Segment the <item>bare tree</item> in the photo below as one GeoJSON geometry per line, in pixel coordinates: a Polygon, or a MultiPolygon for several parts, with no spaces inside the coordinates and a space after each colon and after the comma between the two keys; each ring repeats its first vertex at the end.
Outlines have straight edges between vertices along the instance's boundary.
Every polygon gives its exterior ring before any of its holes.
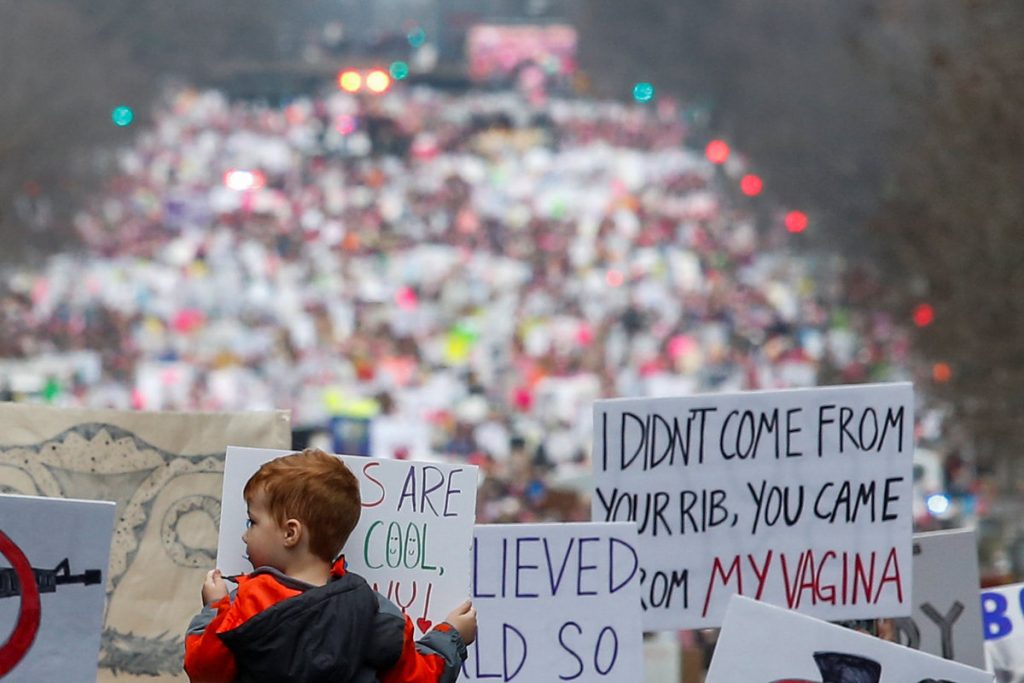
{"type": "Polygon", "coordinates": [[[859,249],[862,240],[852,231],[877,209],[893,142],[902,127],[887,77],[863,64],[861,41],[869,28],[877,23],[872,3],[861,0],[827,4],[805,0],[780,0],[768,3],[751,0],[724,0],[712,4],[695,0],[639,0],[629,3],[596,0],[583,4],[581,60],[596,88],[622,96],[635,81],[651,81],[659,91],[710,112],[705,131],[724,136],[749,158],[775,196],[792,206],[814,210],[818,226],[832,226],[826,243],[845,242],[846,250],[859,249]]]}
{"type": "Polygon", "coordinates": [[[933,306],[935,323],[919,328],[914,345],[928,362],[949,364],[949,380],[932,388],[946,396],[973,436],[969,444],[983,466],[1007,467],[1006,485],[1016,480],[1019,445],[1024,441],[1024,349],[1024,304],[1019,294],[1024,284],[1024,117],[1024,42],[1020,38],[1024,7],[1012,0],[994,1],[941,3],[945,12],[940,26],[924,26],[924,31],[909,31],[929,54],[931,69],[918,88],[904,95],[922,125],[903,140],[884,209],[871,224],[884,272],[893,284],[893,304],[905,311],[922,304],[933,306]]]}
{"type": "Polygon", "coordinates": [[[27,253],[52,251],[74,237],[69,218],[78,198],[98,186],[108,169],[99,166],[94,151],[130,141],[133,132],[144,125],[154,97],[168,76],[201,86],[209,82],[226,61],[261,64],[297,54],[304,24],[292,4],[281,0],[184,0],[166,3],[153,0],[97,0],[87,3],[70,0],[0,0],[0,177],[0,236],[5,244],[0,259],[24,258],[27,253]],[[118,128],[112,120],[112,111],[121,104],[133,109],[136,125],[118,128]]]}
{"type": "Polygon", "coordinates": [[[84,4],[82,11],[100,37],[123,45],[134,61],[155,77],[171,74],[201,85],[226,62],[272,63],[280,58],[293,58],[300,49],[303,31],[311,26],[313,20],[306,3],[296,3],[285,0],[177,0],[173,2],[158,2],[154,0],[95,0],[84,4]]]}
{"type": "Polygon", "coordinates": [[[0,173],[0,234],[8,246],[4,251],[7,257],[18,255],[20,245],[52,246],[67,238],[66,223],[68,200],[86,187],[88,179],[96,176],[82,155],[98,143],[114,142],[125,133],[116,128],[110,114],[117,105],[132,105],[139,99],[141,78],[116,45],[99,43],[87,24],[68,6],[19,0],[1,0],[0,9],[0,87],[0,173]]]}
{"type": "Polygon", "coordinates": [[[1024,116],[1024,42],[1018,33],[1024,24],[1024,5],[1015,0],[953,0],[949,2],[860,0],[826,4],[801,0],[724,0],[712,4],[691,0],[638,0],[629,3],[595,0],[582,6],[583,61],[596,87],[623,95],[632,81],[646,80],[686,101],[709,101],[713,114],[710,129],[729,138],[751,158],[775,196],[792,205],[809,207],[825,237],[823,246],[839,246],[884,283],[864,305],[888,307],[909,324],[915,305],[931,304],[936,321],[917,330],[915,350],[929,395],[947,397],[967,443],[982,465],[1011,469],[1024,436],[1024,406],[1019,387],[1024,386],[1024,305],[1017,294],[1024,277],[1024,116]]]}

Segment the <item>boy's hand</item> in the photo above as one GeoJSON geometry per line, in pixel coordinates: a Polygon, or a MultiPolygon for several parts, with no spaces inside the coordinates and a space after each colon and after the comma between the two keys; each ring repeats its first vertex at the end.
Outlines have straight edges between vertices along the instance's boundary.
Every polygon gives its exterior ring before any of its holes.
{"type": "Polygon", "coordinates": [[[466,601],[453,610],[444,620],[457,630],[465,645],[470,645],[475,639],[477,632],[477,616],[475,607],[473,607],[470,599],[466,601]]]}
{"type": "Polygon", "coordinates": [[[229,595],[229,593],[227,585],[221,574],[220,569],[213,569],[208,572],[202,588],[202,595],[203,605],[206,606],[229,595]]]}

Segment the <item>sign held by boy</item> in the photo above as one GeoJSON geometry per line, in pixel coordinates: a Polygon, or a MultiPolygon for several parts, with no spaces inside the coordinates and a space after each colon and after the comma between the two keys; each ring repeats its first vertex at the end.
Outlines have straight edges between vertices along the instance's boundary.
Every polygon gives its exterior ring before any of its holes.
{"type": "MultiPolygon", "coordinates": [[[[416,627],[410,614],[370,586],[364,578],[350,569],[342,550],[359,523],[367,502],[360,494],[360,480],[342,458],[314,449],[268,459],[281,452],[252,449],[229,449],[225,472],[225,505],[232,499],[228,490],[236,479],[229,477],[231,464],[245,461],[248,468],[258,466],[243,488],[247,516],[242,540],[246,557],[254,569],[248,574],[230,575],[237,562],[228,563],[219,552],[219,568],[209,571],[202,587],[203,609],[193,620],[186,635],[185,669],[193,683],[268,681],[398,680],[453,683],[476,635],[476,611],[468,599],[437,623],[416,641],[416,627]],[[238,584],[232,591],[228,581],[238,584]]],[[[228,531],[222,512],[221,549],[228,531]]],[[[364,534],[357,546],[367,546],[370,538],[364,534]]]]}

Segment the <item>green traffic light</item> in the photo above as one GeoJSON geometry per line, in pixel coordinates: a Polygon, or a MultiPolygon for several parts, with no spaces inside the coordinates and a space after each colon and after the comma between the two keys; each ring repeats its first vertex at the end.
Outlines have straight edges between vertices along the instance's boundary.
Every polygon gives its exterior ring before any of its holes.
{"type": "Polygon", "coordinates": [[[122,105],[116,107],[112,110],[111,117],[114,124],[119,127],[127,127],[134,121],[134,112],[130,107],[122,105]]]}
{"type": "Polygon", "coordinates": [[[633,96],[636,101],[641,102],[647,102],[653,99],[655,91],[654,87],[651,83],[645,82],[637,82],[633,89],[633,96]]]}
{"type": "Polygon", "coordinates": [[[426,32],[421,28],[417,28],[407,33],[407,39],[411,47],[417,48],[423,45],[426,40],[426,32]]]}
{"type": "Polygon", "coordinates": [[[390,64],[389,72],[394,80],[403,80],[409,75],[409,67],[407,63],[403,61],[396,61],[390,64]]]}

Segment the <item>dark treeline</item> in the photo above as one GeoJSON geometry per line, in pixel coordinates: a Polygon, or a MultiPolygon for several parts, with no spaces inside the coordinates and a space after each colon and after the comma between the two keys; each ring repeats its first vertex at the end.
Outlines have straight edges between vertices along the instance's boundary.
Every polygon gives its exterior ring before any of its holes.
{"type": "Polygon", "coordinates": [[[1024,118],[1018,115],[1024,105],[1024,6],[1014,0],[929,2],[925,0],[869,0],[824,4],[807,0],[754,1],[640,0],[628,3],[594,0],[581,12],[582,60],[595,92],[623,93],[636,81],[648,81],[707,117],[706,131],[726,137],[749,161],[781,204],[808,210],[814,228],[800,239],[805,246],[841,251],[860,278],[848,290],[851,304],[886,309],[909,326],[916,305],[932,305],[935,321],[915,331],[916,383],[950,407],[949,455],[1004,471],[1003,482],[1017,481],[1016,445],[1024,439],[1024,420],[1018,387],[1024,382],[1024,358],[1018,341],[1024,333],[1024,307],[1018,295],[1024,272],[1019,266],[1024,252],[1024,118]]]}
{"type": "Polygon", "coordinates": [[[52,252],[75,238],[68,221],[78,198],[97,188],[110,161],[95,152],[126,142],[143,126],[155,99],[169,79],[199,85],[215,84],[234,64],[267,65],[299,58],[305,36],[323,15],[325,3],[314,0],[300,4],[283,0],[184,0],[172,2],[137,0],[0,0],[0,111],[0,237],[4,241],[3,258],[6,262],[52,252]],[[119,128],[112,124],[111,111],[119,105],[131,107],[136,117],[131,127],[119,128]]]}

